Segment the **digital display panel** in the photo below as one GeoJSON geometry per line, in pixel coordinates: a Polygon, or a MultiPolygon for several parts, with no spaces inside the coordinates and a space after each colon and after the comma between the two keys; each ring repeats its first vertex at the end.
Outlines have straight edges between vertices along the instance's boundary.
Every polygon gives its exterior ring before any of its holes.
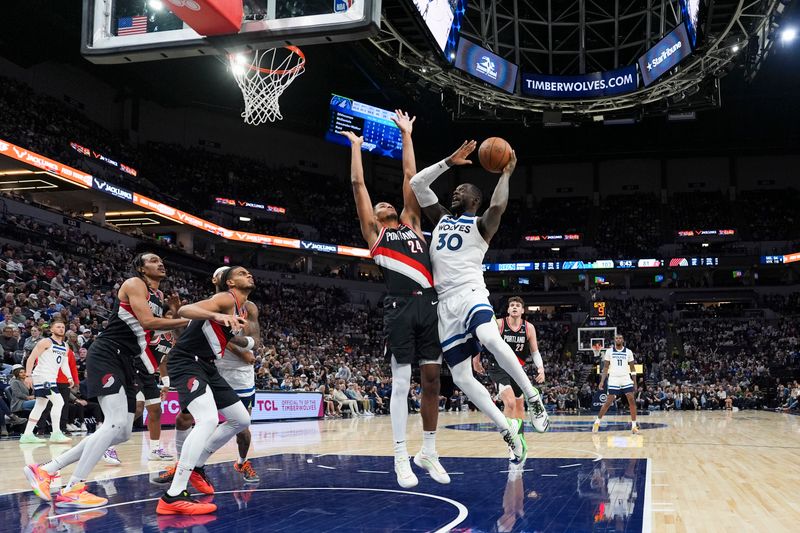
{"type": "Polygon", "coordinates": [[[489,50],[462,38],[459,42],[456,55],[455,66],[459,69],[483,81],[510,93],[515,92],[518,66],[498,56],[489,50]]]}
{"type": "Polygon", "coordinates": [[[330,110],[329,127],[325,137],[328,141],[347,146],[351,145],[349,140],[340,133],[344,131],[351,131],[365,138],[361,149],[382,156],[398,159],[402,158],[402,139],[401,132],[392,119],[396,114],[392,111],[386,110],[356,101],[350,98],[337,95],[332,95],[330,102],[330,110]]]}
{"type": "Polygon", "coordinates": [[[466,7],[466,0],[413,0],[413,3],[437,45],[446,58],[450,61],[455,60],[456,47],[462,20],[466,7]]]}
{"type": "Polygon", "coordinates": [[[685,24],[680,24],[637,60],[644,87],[649,86],[691,54],[692,49],[685,24]]]}

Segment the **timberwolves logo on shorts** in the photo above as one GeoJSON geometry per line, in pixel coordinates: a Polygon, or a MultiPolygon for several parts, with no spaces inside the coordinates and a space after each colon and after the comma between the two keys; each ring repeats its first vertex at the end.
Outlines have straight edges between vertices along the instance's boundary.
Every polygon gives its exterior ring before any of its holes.
{"type": "Polygon", "coordinates": [[[109,374],[104,375],[101,380],[103,388],[107,388],[111,387],[115,383],[115,379],[113,375],[109,373],[109,374]]]}
{"type": "Polygon", "coordinates": [[[199,387],[199,382],[195,377],[191,377],[187,382],[187,388],[191,394],[192,393],[195,392],[199,387]]]}

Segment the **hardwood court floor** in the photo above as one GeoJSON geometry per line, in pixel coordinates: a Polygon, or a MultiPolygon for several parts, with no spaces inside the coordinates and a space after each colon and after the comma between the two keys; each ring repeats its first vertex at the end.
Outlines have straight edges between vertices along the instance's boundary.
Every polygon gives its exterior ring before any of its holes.
{"type": "MultiPolygon", "coordinates": [[[[598,434],[589,433],[592,416],[553,416],[553,431],[541,436],[528,431],[529,459],[524,471],[526,488],[536,487],[545,502],[549,491],[560,491],[560,503],[537,509],[538,531],[654,531],[661,532],[794,531],[800,521],[800,501],[796,487],[800,476],[800,417],[769,412],[746,411],[734,413],[716,412],[655,413],[639,419],[644,428],[636,437],[622,427],[627,417],[607,417],[608,426],[598,434]],[[613,508],[616,494],[607,483],[626,477],[632,477],[623,507],[629,506],[626,520],[602,522],[603,509],[613,508]],[[563,515],[569,508],[585,516],[565,521],[563,515]],[[650,461],[628,461],[630,473],[618,459],[646,459],[650,461]],[[545,525],[544,518],[550,515],[561,517],[545,525]],[[574,467],[573,478],[568,478],[569,467],[574,467]]],[[[361,476],[342,486],[371,486],[364,479],[382,479],[374,489],[341,489],[391,492],[400,488],[393,484],[391,430],[389,416],[338,420],[255,424],[251,457],[264,457],[257,464],[267,471],[315,466],[314,475],[346,477],[347,465],[361,476]]],[[[511,479],[506,486],[504,463],[507,453],[502,441],[484,416],[477,413],[442,413],[437,441],[443,465],[454,473],[450,489],[485,483],[463,458],[495,458],[476,462],[498,479],[496,515],[481,517],[486,503],[465,503],[471,518],[494,522],[508,507],[511,479]]],[[[63,445],[20,446],[15,439],[0,441],[0,468],[3,474],[0,495],[0,531],[23,530],[30,514],[12,508],[39,505],[20,471],[26,462],[43,462],[65,449],[63,445]],[[8,522],[8,517],[21,515],[20,522],[8,522]]],[[[131,441],[117,448],[123,465],[114,467],[102,463],[92,472],[93,481],[138,475],[156,472],[167,464],[146,461],[147,433],[136,433],[131,441]]],[[[417,414],[409,417],[409,450],[412,455],[420,448],[421,421],[417,414]]],[[[235,443],[230,443],[211,459],[215,463],[232,461],[236,456],[235,443]]],[[[423,477],[417,468],[421,484],[411,491],[434,494],[440,486],[423,477]]],[[[109,493],[111,503],[153,495],[109,493]]],[[[270,487],[277,479],[262,471],[261,487],[270,487]]],[[[162,440],[173,450],[174,431],[166,430],[162,440]]],[[[120,484],[121,490],[137,491],[146,490],[120,484]]],[[[258,490],[312,490],[262,488],[258,490]]],[[[69,467],[63,474],[65,480],[71,471],[69,467]]]]}

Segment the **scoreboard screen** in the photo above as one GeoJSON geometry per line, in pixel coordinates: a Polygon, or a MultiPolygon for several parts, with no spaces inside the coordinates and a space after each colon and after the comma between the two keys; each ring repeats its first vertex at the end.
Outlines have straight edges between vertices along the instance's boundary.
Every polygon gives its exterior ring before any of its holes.
{"type": "Polygon", "coordinates": [[[365,137],[361,149],[382,156],[398,159],[402,158],[402,138],[400,130],[392,119],[394,112],[359,102],[352,99],[334,94],[331,98],[330,109],[329,127],[325,137],[329,141],[346,146],[350,144],[348,139],[341,134],[342,131],[353,131],[356,135],[365,137]]]}
{"type": "Polygon", "coordinates": [[[607,327],[609,323],[608,319],[606,303],[605,301],[592,301],[590,306],[589,317],[587,325],[591,327],[607,327]]]}

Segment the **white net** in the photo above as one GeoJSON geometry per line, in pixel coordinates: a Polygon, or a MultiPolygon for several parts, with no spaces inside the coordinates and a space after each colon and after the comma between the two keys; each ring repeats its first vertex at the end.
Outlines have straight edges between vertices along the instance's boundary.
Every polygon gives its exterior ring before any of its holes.
{"type": "Polygon", "coordinates": [[[231,71],[242,92],[245,106],[241,115],[245,123],[254,126],[282,119],[279,103],[280,96],[296,77],[304,72],[305,58],[299,48],[292,46],[231,55],[229,59],[231,71]]]}

